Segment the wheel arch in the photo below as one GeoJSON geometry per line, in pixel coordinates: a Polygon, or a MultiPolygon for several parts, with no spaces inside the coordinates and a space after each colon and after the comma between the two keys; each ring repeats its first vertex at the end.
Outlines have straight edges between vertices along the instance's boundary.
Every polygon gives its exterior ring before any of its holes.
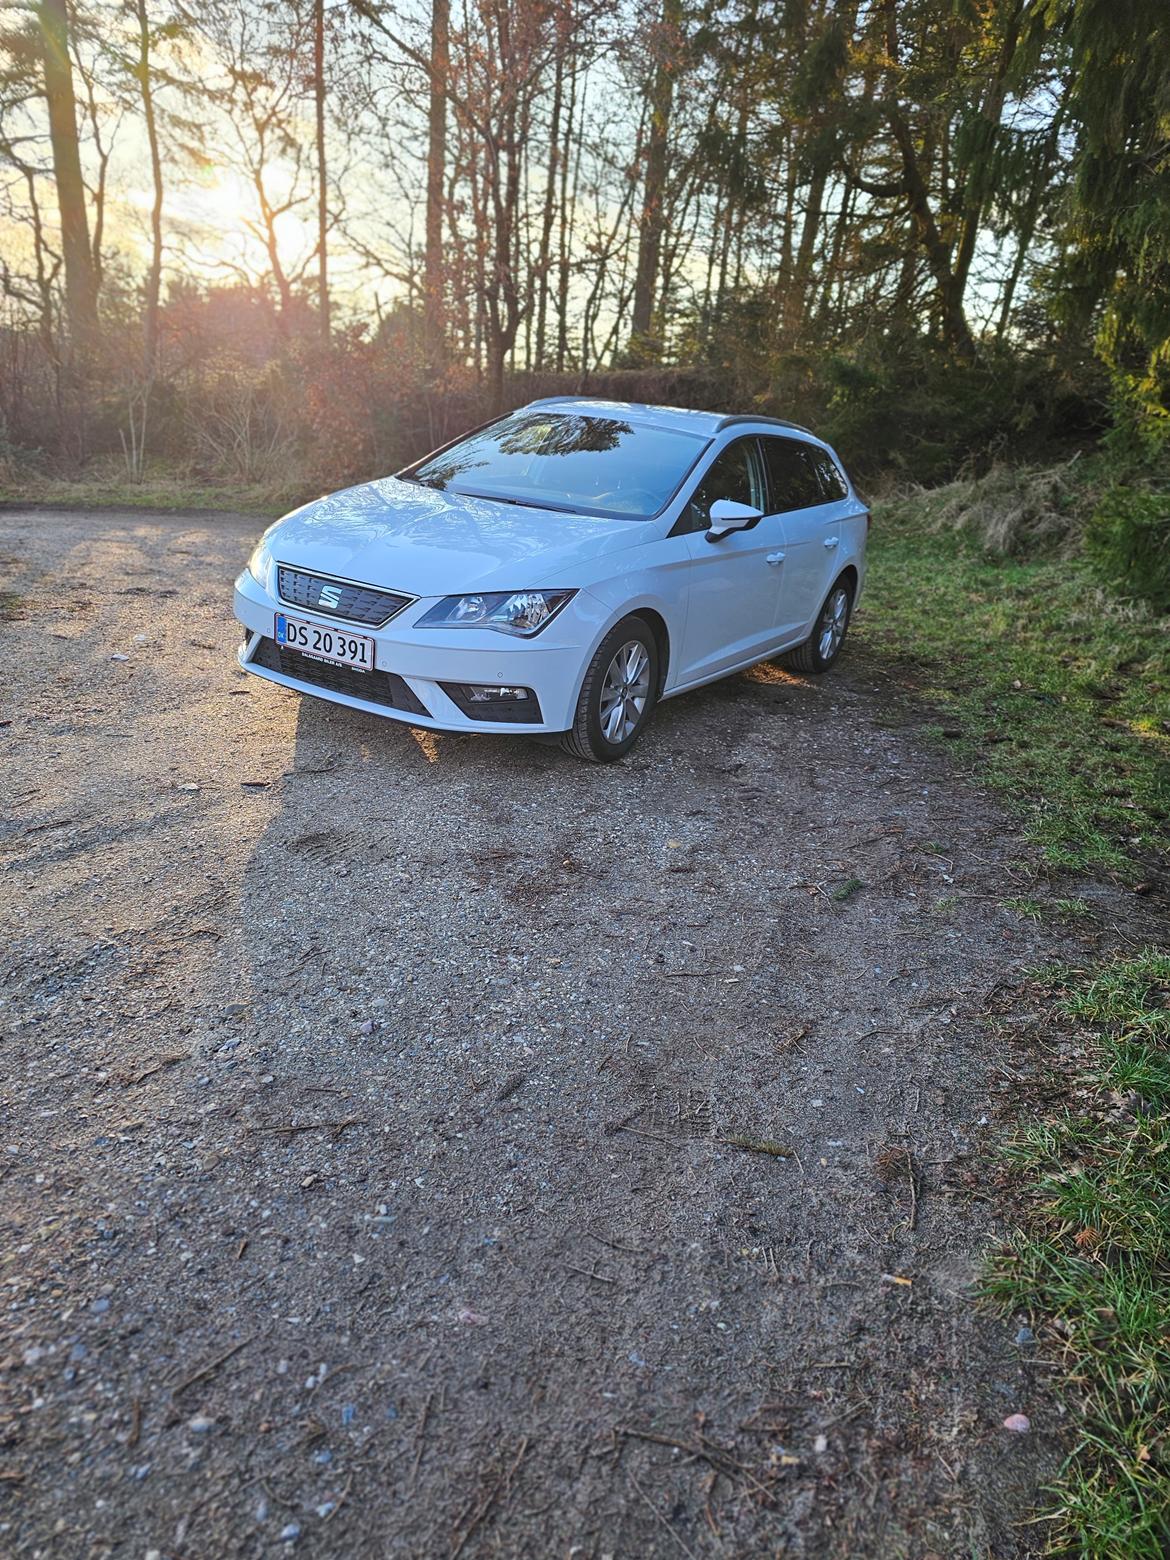
{"type": "Polygon", "coordinates": [[[650,606],[641,606],[630,610],[624,616],[638,616],[647,622],[654,636],[658,652],[658,684],[655,697],[660,699],[665,686],[669,661],[670,647],[669,629],[665,620],[660,613],[650,606]]]}

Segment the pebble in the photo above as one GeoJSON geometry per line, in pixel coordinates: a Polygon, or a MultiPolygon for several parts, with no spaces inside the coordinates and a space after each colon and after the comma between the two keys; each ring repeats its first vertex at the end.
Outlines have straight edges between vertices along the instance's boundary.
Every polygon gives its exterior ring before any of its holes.
{"type": "Polygon", "coordinates": [[[108,1297],[99,1297],[92,1302],[90,1306],[91,1314],[98,1315],[102,1315],[109,1311],[110,1305],[110,1301],[108,1297]]]}
{"type": "Polygon", "coordinates": [[[1015,1341],[1017,1345],[1026,1345],[1035,1342],[1035,1336],[1032,1330],[1026,1326],[1022,1326],[1019,1330],[1016,1335],[1015,1341]]]}
{"type": "Polygon", "coordinates": [[[188,1428],[192,1433],[199,1434],[209,1433],[215,1428],[216,1420],[199,1414],[188,1421],[188,1428]]]}
{"type": "Polygon", "coordinates": [[[1003,1422],[1003,1426],[1006,1430],[1018,1433],[1025,1433],[1031,1430],[1031,1423],[1027,1416],[1020,1414],[1014,1414],[1007,1417],[1003,1422]]]}
{"type": "Polygon", "coordinates": [[[281,1531],[279,1536],[282,1541],[290,1542],[294,1542],[299,1538],[301,1530],[300,1526],[297,1522],[293,1522],[286,1525],[281,1531]]]}

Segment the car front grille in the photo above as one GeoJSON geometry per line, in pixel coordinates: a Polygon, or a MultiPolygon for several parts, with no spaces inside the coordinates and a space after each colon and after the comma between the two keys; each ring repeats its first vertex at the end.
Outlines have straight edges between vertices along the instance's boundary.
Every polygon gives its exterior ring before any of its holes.
{"type": "Polygon", "coordinates": [[[330,616],[375,627],[382,626],[403,610],[414,598],[409,596],[336,580],[328,577],[278,564],[277,577],[279,596],[288,604],[330,616]]]}
{"type": "Polygon", "coordinates": [[[279,645],[273,638],[261,637],[251,658],[251,663],[305,684],[411,714],[429,717],[430,713],[401,676],[383,671],[362,672],[309,657],[292,648],[279,645]]]}

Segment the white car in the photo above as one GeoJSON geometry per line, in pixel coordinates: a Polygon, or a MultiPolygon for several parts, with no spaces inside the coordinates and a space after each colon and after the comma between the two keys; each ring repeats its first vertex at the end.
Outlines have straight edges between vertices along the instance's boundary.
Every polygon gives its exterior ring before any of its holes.
{"type": "Polygon", "coordinates": [[[864,582],[869,514],[830,447],[799,426],[774,419],[573,398],[537,401],[452,442],[396,475],[323,497],[291,513],[266,530],[235,586],[235,614],[246,630],[238,661],[246,671],[300,692],[437,731],[556,734],[571,753],[601,762],[617,760],[631,748],[658,702],[783,652],[800,672],[822,672],[836,659],[864,582]]]}

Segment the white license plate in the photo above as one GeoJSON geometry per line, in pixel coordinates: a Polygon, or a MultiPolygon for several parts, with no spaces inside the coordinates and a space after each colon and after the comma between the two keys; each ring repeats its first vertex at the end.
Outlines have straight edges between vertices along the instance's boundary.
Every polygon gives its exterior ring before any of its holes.
{"type": "Polygon", "coordinates": [[[292,648],[309,657],[363,671],[373,671],[375,662],[375,643],[372,638],[354,634],[346,630],[290,617],[278,612],[275,616],[275,637],[278,644],[292,648]]]}

